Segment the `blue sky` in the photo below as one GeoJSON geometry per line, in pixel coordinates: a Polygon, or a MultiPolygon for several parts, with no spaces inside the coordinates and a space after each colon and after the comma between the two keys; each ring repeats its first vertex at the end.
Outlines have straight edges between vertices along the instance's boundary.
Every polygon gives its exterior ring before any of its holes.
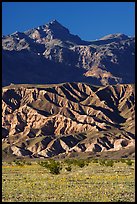
{"type": "Polygon", "coordinates": [[[5,35],[10,34],[16,31],[22,32],[32,28],[38,27],[39,25],[43,25],[49,22],[54,19],[58,21],[64,26],[68,28],[72,34],[76,34],[84,40],[93,40],[98,39],[106,35],[116,33],[123,33],[130,36],[135,36],[135,2],[2,2],[2,34],[5,35]]]}

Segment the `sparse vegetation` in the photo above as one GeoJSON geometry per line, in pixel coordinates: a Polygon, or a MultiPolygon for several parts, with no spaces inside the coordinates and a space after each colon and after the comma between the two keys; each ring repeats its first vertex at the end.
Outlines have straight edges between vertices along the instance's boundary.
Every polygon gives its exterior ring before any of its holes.
{"type": "Polygon", "coordinates": [[[112,167],[114,164],[114,160],[104,159],[102,160],[100,160],[99,163],[101,165],[108,166],[112,167]]]}
{"type": "Polygon", "coordinates": [[[131,166],[133,163],[134,162],[129,159],[127,159],[126,162],[127,165],[131,166]]]}
{"type": "Polygon", "coordinates": [[[17,159],[13,161],[14,164],[19,166],[23,166],[25,163],[25,161],[23,160],[17,160],[17,159]]]}
{"type": "Polygon", "coordinates": [[[126,159],[122,158],[118,160],[121,161],[119,162],[126,163],[126,159]]]}
{"type": "Polygon", "coordinates": [[[135,202],[135,180],[134,161],[125,159],[129,162],[126,162],[114,160],[110,160],[106,161],[106,159],[102,160],[99,159],[95,160],[91,159],[87,160],[76,159],[64,160],[59,161],[47,159],[48,160],[42,160],[38,162],[34,161],[31,161],[31,165],[23,164],[25,165],[18,165],[18,162],[10,162],[12,163],[3,162],[2,169],[2,194],[3,196],[2,201],[5,202],[70,202],[113,202],[135,202]],[[81,169],[80,166],[83,162],[88,163],[88,165],[84,165],[81,169]],[[131,164],[132,161],[132,165],[126,165],[129,163],[131,164]]]}
{"type": "Polygon", "coordinates": [[[85,165],[85,161],[83,160],[77,160],[77,165],[81,168],[83,168],[85,165]]]}
{"type": "Polygon", "coordinates": [[[131,159],[127,158],[128,159],[122,158],[118,160],[117,161],[117,162],[121,162],[126,164],[130,166],[134,163],[133,162],[131,159]]]}
{"type": "Polygon", "coordinates": [[[98,159],[92,159],[93,164],[94,163],[98,163],[98,159]]]}
{"type": "Polygon", "coordinates": [[[27,161],[24,159],[14,159],[13,162],[8,162],[8,164],[16,165],[21,166],[27,165],[31,165],[31,161],[27,161]]]}
{"type": "Polygon", "coordinates": [[[61,169],[62,169],[62,168],[59,161],[51,160],[47,160],[49,161],[42,161],[37,164],[41,165],[41,166],[46,168],[49,169],[50,173],[55,174],[59,174],[61,169]]]}
{"type": "Polygon", "coordinates": [[[71,171],[72,169],[72,167],[70,165],[65,168],[67,171],[71,171]]]}
{"type": "Polygon", "coordinates": [[[82,168],[86,165],[88,165],[88,164],[87,160],[79,159],[66,159],[65,162],[69,165],[73,165],[71,164],[76,165],[82,168]]]}

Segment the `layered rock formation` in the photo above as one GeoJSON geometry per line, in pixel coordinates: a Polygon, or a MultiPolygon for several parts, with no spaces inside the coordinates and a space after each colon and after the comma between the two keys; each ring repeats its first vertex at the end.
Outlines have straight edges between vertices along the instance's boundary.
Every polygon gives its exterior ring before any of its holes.
{"type": "Polygon", "coordinates": [[[62,83],[64,84],[44,85],[11,85],[3,88],[2,93],[2,132],[3,150],[4,154],[12,154],[18,156],[43,157],[49,157],[62,154],[69,154],[72,152],[92,152],[90,153],[116,151],[125,149],[134,148],[135,140],[135,110],[134,112],[135,104],[135,90],[134,85],[128,84],[122,84],[103,86],[95,86],[84,83],[62,83]]]}
{"type": "Polygon", "coordinates": [[[124,83],[134,83],[135,71],[135,37],[129,37],[123,34],[111,34],[95,41],[86,41],[82,40],[76,35],[71,34],[68,29],[55,20],[54,20],[47,24],[24,32],[16,32],[7,36],[3,36],[2,41],[2,65],[3,63],[2,72],[2,82],[4,86],[12,83],[19,84],[23,83],[48,84],[67,82],[87,82],[92,84],[101,85],[124,83]]]}

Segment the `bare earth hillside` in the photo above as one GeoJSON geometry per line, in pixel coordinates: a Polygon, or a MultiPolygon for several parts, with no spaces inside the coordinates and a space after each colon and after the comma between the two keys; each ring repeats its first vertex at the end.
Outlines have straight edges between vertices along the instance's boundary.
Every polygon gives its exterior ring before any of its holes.
{"type": "Polygon", "coordinates": [[[18,156],[41,157],[50,157],[58,155],[70,155],[74,152],[89,154],[109,154],[117,152],[123,152],[121,155],[125,156],[134,155],[135,139],[135,89],[133,84],[122,84],[102,86],[95,86],[84,83],[61,83],[63,84],[43,85],[11,85],[3,88],[2,93],[2,129],[3,155],[9,154],[18,156]]]}

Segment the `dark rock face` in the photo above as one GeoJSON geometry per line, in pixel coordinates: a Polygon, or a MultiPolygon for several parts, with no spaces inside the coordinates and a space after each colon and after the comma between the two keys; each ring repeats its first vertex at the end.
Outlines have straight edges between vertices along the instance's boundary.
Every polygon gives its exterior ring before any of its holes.
{"type": "Polygon", "coordinates": [[[82,40],[76,35],[71,34],[68,29],[55,20],[54,20],[47,24],[24,32],[25,33],[17,32],[7,36],[3,36],[2,41],[2,83],[4,86],[13,83],[30,83],[37,84],[70,82],[86,82],[98,85],[104,85],[122,83],[134,83],[135,69],[135,37],[129,37],[123,34],[112,34],[104,37],[97,41],[92,41],[90,42],[82,40]]]}

